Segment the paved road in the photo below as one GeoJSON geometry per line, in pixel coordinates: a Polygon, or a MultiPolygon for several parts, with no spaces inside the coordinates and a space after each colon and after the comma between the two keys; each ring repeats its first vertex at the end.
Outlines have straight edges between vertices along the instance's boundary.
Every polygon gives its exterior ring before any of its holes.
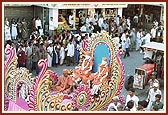
{"type": "MultiPolygon", "coordinates": [[[[143,55],[136,51],[132,51],[134,52],[130,52],[130,57],[123,58],[123,57],[122,55],[121,59],[124,65],[125,73],[125,78],[131,75],[134,75],[135,68],[138,66],[140,66],[144,64],[143,55]]],[[[52,67],[48,69],[52,70],[58,74],[58,76],[61,76],[62,75],[62,71],[64,68],[71,69],[72,69],[76,66],[71,66],[61,65],[63,66],[52,67]]],[[[146,85],[145,89],[139,90],[141,89],[136,89],[135,95],[136,94],[139,98],[141,100],[146,99],[147,95],[146,90],[147,90],[147,86],[146,85]]],[[[125,99],[127,94],[127,90],[123,87],[123,88],[120,95],[123,96],[124,100],[125,99]]],[[[163,87],[159,88],[161,89],[162,93],[164,93],[164,91],[163,87]]],[[[164,96],[163,99],[164,101],[164,96]]]]}

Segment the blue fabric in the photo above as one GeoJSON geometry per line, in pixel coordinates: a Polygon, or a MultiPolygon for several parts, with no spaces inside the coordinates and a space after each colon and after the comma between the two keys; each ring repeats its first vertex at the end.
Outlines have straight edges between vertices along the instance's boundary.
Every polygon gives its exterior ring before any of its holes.
{"type": "Polygon", "coordinates": [[[93,73],[97,72],[98,68],[98,65],[101,64],[103,56],[104,57],[106,57],[109,62],[110,58],[110,52],[108,48],[105,44],[100,43],[100,44],[97,45],[94,50],[94,63],[92,71],[93,69],[93,73]]]}

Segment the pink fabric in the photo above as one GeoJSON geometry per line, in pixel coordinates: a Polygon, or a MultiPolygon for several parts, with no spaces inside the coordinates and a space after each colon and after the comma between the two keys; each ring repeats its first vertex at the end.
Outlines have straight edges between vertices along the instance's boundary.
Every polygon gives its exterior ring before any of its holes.
{"type": "Polygon", "coordinates": [[[26,110],[22,108],[12,101],[10,99],[9,104],[8,111],[26,111],[26,110]]]}
{"type": "Polygon", "coordinates": [[[65,105],[70,102],[71,104],[72,102],[72,100],[66,99],[65,99],[60,103],[64,105],[65,105]]]}
{"type": "Polygon", "coordinates": [[[16,97],[16,101],[17,99],[16,104],[22,107],[23,109],[28,110],[29,108],[28,104],[22,99],[18,97],[16,97]]]}

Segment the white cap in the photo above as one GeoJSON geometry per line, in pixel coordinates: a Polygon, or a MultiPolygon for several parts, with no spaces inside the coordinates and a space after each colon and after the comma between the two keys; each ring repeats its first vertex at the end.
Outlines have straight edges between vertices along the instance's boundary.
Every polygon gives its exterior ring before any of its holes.
{"type": "Polygon", "coordinates": [[[118,101],[119,101],[119,100],[118,96],[116,96],[111,99],[118,101]]]}

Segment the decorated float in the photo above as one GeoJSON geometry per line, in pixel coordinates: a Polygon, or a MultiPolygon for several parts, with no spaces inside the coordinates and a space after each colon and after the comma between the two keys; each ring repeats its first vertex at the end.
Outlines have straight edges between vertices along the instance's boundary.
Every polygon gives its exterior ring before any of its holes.
{"type": "MultiPolygon", "coordinates": [[[[114,96],[118,96],[121,102],[124,103],[122,97],[120,94],[123,86],[124,80],[124,67],[121,61],[120,56],[122,53],[122,51],[118,49],[113,39],[106,33],[98,33],[93,35],[90,41],[87,45],[87,51],[90,52],[91,56],[93,60],[93,66],[90,74],[96,74],[99,70],[99,66],[102,60],[102,59],[106,59],[109,69],[105,82],[100,81],[101,85],[99,85],[98,94],[95,95],[91,93],[93,87],[89,85],[82,82],[75,86],[77,88],[73,88],[72,92],[68,94],[61,92],[54,93],[50,88],[58,82],[59,78],[56,73],[52,71],[47,69],[47,60],[41,60],[38,62],[38,66],[41,70],[38,76],[34,76],[25,68],[17,68],[17,57],[14,53],[14,49],[10,48],[5,51],[9,58],[5,61],[4,68],[4,111],[76,111],[74,110],[83,111],[106,111],[109,104],[114,96]]],[[[82,63],[85,57],[81,51],[80,59],[81,57],[80,62],[78,66],[82,66],[82,63]]],[[[73,78],[73,69],[69,74],[73,78]]],[[[104,76],[99,76],[102,77],[104,76]]]]}

